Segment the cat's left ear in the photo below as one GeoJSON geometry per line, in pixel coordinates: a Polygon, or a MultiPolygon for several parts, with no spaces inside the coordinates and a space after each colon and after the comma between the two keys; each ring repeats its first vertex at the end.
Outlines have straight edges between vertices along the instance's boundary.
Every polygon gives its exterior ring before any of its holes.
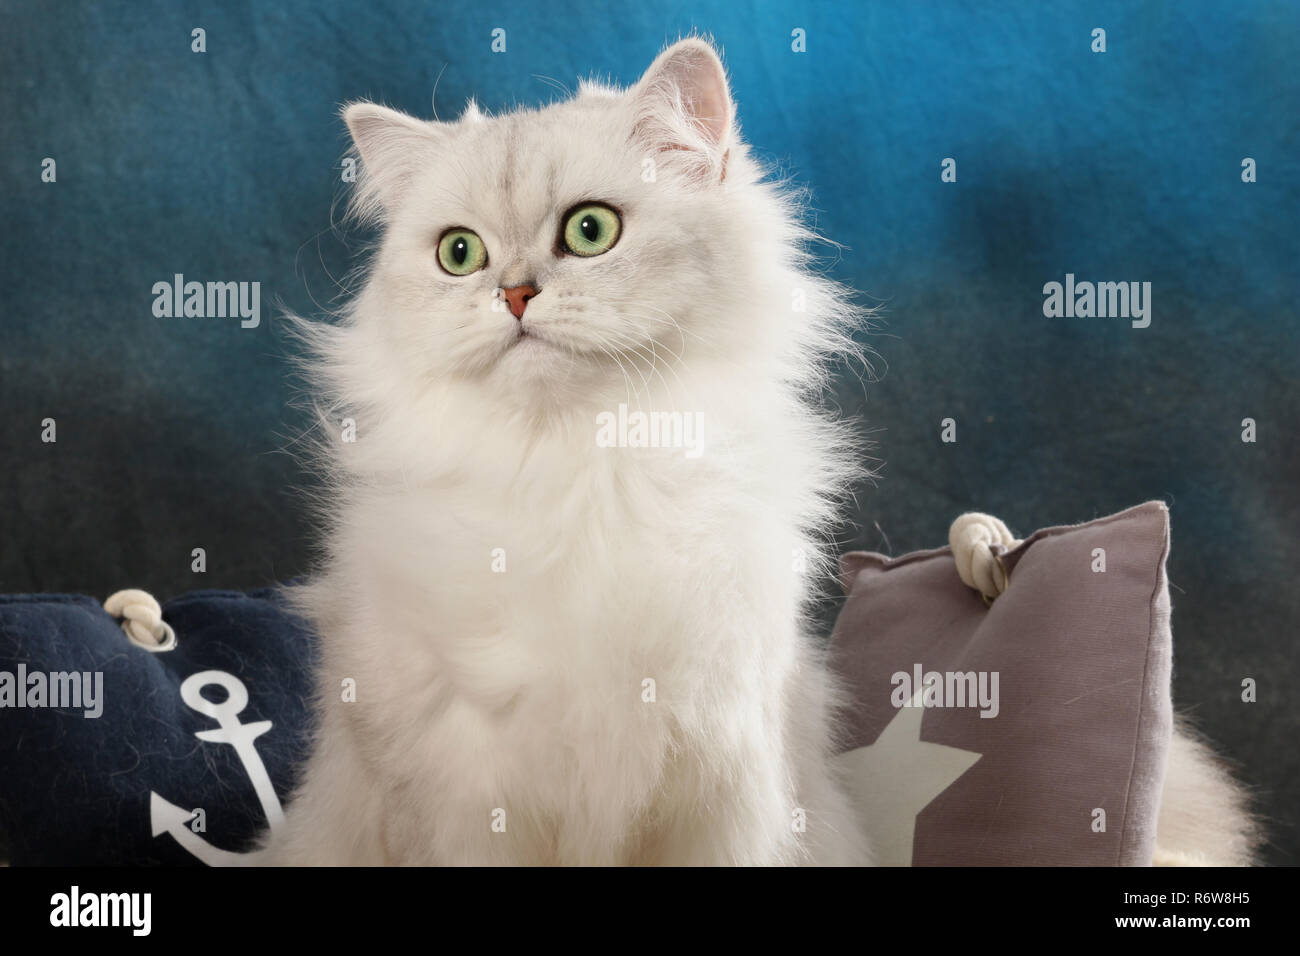
{"type": "Polygon", "coordinates": [[[660,54],[630,92],[636,113],[635,133],[652,149],[682,151],[675,159],[685,161],[695,176],[714,182],[725,180],[727,157],[734,125],[734,107],[723,66],[713,46],[700,38],[680,40],[660,54]]]}

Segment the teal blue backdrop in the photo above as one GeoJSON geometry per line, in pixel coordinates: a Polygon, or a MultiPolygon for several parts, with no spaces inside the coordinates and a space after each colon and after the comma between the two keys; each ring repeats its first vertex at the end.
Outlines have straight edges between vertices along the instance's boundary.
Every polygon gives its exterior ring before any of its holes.
{"type": "Polygon", "coordinates": [[[816,227],[843,247],[825,247],[825,268],[882,308],[877,382],[847,371],[829,398],[875,438],[880,477],[863,485],[842,544],[896,552],[943,544],[949,521],[964,508],[995,512],[1018,530],[1082,520],[1156,497],[1172,506],[1176,698],[1242,766],[1272,821],[1271,862],[1296,864],[1300,721],[1296,567],[1300,567],[1300,268],[1300,4],[1289,2],[968,3],[964,2],[531,4],[511,2],[0,2],[0,501],[0,592],[68,591],[99,595],[138,585],[164,596],[199,587],[255,587],[306,571],[311,531],[296,487],[312,482],[285,450],[304,423],[288,375],[293,347],[275,323],[275,304],[310,314],[332,302],[365,237],[332,226],[344,140],[336,104],[368,95],[422,116],[457,111],[471,95],[489,110],[548,101],[582,75],[632,82],[666,41],[693,30],[711,34],[724,50],[746,135],[762,156],[812,190],[816,227]],[[263,323],[154,317],[152,288],[175,275],[261,283],[263,323]],[[1044,316],[1043,285],[1071,273],[1081,280],[1151,282],[1151,323],[1044,316]],[[1242,679],[1258,681],[1258,702],[1241,702],[1242,679]],[[191,571],[192,548],[206,548],[207,572],[191,571]],[[56,420],[57,443],[41,442],[43,419],[56,420]],[[939,440],[943,419],[956,421],[957,442],[939,440]],[[206,53],[191,51],[192,29],[206,30],[206,53]],[[506,30],[506,53],[490,50],[495,28],[506,30]],[[956,182],[941,181],[944,159],[956,160],[956,182]],[[1244,418],[1256,421],[1256,442],[1242,442],[1244,418]],[[792,50],[792,31],[804,30],[806,53],[792,50]],[[1105,29],[1106,51],[1094,52],[1093,29],[1105,29]],[[56,181],[42,181],[44,159],[55,160],[56,181]]]}

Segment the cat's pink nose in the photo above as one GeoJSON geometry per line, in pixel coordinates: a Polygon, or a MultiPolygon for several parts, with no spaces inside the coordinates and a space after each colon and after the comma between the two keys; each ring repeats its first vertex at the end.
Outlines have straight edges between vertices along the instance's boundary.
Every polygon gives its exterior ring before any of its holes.
{"type": "Polygon", "coordinates": [[[526,284],[504,289],[502,293],[508,304],[511,312],[517,319],[522,319],[528,300],[537,295],[539,291],[531,285],[526,284]]]}

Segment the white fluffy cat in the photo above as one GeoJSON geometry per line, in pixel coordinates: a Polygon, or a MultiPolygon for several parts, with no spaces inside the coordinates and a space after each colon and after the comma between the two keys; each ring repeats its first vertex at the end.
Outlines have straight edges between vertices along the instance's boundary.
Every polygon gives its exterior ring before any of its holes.
{"type": "Polygon", "coordinates": [[[834,689],[804,622],[814,580],[829,580],[824,534],[855,461],[845,434],[817,409],[825,359],[850,349],[855,313],[841,290],[811,273],[792,202],[770,183],[739,137],[723,67],[709,44],[694,38],[672,45],[628,91],[587,84],[568,102],[488,118],[472,107],[456,122],[424,122],[369,103],[349,106],[344,115],[363,163],[355,209],[385,229],[366,284],[339,325],[309,328],[332,431],[354,418],[356,442],[332,441],[327,567],[299,599],[323,635],[318,738],[300,789],[265,856],[272,863],[766,864],[866,862],[864,843],[828,762],[834,689]],[[667,447],[607,447],[611,436],[642,446],[637,414],[663,413],[700,432],[665,433],[667,447]],[[341,700],[346,678],[355,680],[355,703],[341,700]]]}
{"type": "MultiPolygon", "coordinates": [[[[325,570],[296,597],[322,635],[316,742],[298,793],[258,862],[296,864],[760,864],[869,862],[869,853],[830,763],[836,690],[805,624],[814,582],[831,578],[824,536],[858,461],[848,434],[818,409],[827,360],[855,350],[849,334],[860,317],[842,290],[811,272],[795,204],[767,181],[739,136],[724,70],[709,44],[694,38],[672,45],[628,91],[587,84],[568,102],[487,118],[472,107],[456,122],[426,122],[368,103],[344,111],[363,166],[353,211],[385,230],[366,283],[337,326],[303,324],[330,434],[351,418],[356,437],[324,444],[331,476],[325,570]],[[638,415],[671,415],[669,432],[637,431],[638,415]]],[[[1246,862],[1252,842],[1238,789],[1186,735],[1174,744],[1156,862],[1246,862]]]]}

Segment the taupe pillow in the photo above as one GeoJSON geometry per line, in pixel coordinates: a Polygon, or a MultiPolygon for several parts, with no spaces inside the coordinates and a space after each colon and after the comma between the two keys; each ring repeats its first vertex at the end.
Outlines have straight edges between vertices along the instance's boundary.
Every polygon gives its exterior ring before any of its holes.
{"type": "Polygon", "coordinates": [[[1149,865],[1172,723],[1170,606],[1165,571],[1169,532],[1167,508],[1157,501],[1084,524],[1040,530],[1001,557],[1009,579],[1006,590],[988,607],[980,593],[962,585],[949,547],[893,558],[858,551],[840,562],[848,599],[835,627],[831,655],[854,700],[841,761],[882,865],[1149,865]]]}

